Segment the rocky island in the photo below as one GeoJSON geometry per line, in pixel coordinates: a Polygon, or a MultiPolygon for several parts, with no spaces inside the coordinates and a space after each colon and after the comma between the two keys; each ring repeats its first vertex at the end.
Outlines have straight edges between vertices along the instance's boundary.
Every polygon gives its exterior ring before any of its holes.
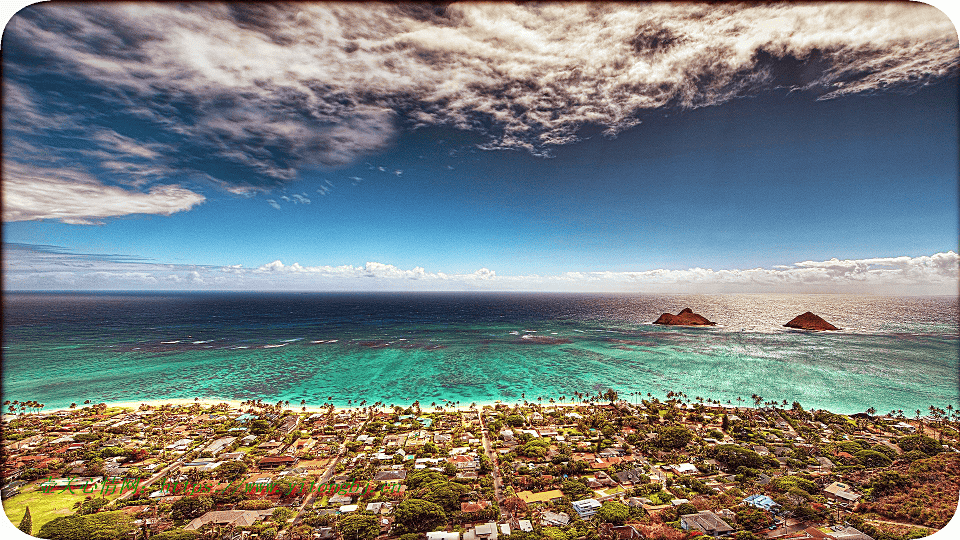
{"type": "Polygon", "coordinates": [[[839,329],[811,312],[805,312],[783,325],[785,327],[816,331],[837,330],[839,329]]]}
{"type": "Polygon", "coordinates": [[[674,325],[697,326],[711,326],[717,324],[694,312],[689,308],[685,308],[676,315],[665,313],[660,316],[653,324],[674,325]]]}

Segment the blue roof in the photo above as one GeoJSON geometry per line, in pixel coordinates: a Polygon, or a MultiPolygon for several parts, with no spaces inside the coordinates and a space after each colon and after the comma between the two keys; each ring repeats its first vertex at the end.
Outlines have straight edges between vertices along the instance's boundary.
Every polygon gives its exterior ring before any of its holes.
{"type": "Polygon", "coordinates": [[[750,496],[749,496],[742,501],[748,504],[760,508],[771,508],[779,505],[768,496],[760,494],[755,494],[750,496]]]}

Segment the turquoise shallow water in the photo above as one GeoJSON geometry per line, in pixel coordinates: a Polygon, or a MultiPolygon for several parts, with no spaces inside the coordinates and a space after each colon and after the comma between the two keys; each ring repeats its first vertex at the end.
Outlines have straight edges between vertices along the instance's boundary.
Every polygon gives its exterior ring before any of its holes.
{"type": "Polygon", "coordinates": [[[880,413],[901,409],[909,416],[930,406],[958,405],[957,298],[905,298],[822,295],[600,295],[382,294],[378,295],[106,294],[7,294],[4,300],[3,399],[38,400],[50,408],[77,403],[195,398],[287,400],[294,404],[381,402],[392,404],[457,402],[532,401],[614,388],[629,400],[634,393],[662,396],[670,390],[736,404],[739,396],[748,403],[752,394],[851,414],[874,406],[880,413]],[[688,306],[721,325],[711,328],[666,327],[649,324],[663,311],[677,312],[688,306]],[[810,333],[783,328],[781,324],[809,309],[844,329],[835,333],[810,333]]]}

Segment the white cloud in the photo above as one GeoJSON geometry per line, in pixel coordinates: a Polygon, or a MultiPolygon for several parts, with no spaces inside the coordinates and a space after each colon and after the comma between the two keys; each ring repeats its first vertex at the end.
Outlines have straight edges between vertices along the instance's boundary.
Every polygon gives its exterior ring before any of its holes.
{"type": "Polygon", "coordinates": [[[93,224],[104,218],[134,214],[156,214],[168,216],[178,212],[188,210],[205,201],[205,196],[176,185],[158,185],[151,188],[146,193],[103,184],[84,172],[64,168],[56,169],[26,166],[15,162],[6,162],[2,186],[3,204],[3,220],[7,222],[50,219],[72,224],[93,224]]]}
{"type": "MultiPolygon", "coordinates": [[[[522,148],[540,154],[576,140],[576,130],[587,124],[601,125],[612,135],[637,123],[638,112],[664,107],[702,107],[775,86],[812,90],[825,98],[923,85],[956,72],[958,56],[956,31],[940,11],[919,3],[838,2],[747,4],[642,3],[455,4],[444,6],[313,3],[273,4],[42,4],[29,8],[43,17],[16,16],[7,27],[11,39],[22,39],[65,72],[106,89],[119,110],[156,123],[212,157],[256,173],[275,185],[296,178],[299,168],[312,163],[339,165],[388,146],[402,121],[409,126],[448,125],[487,134],[486,148],[522,148]],[[168,103],[170,97],[190,103],[189,118],[168,103]],[[266,148],[283,149],[279,159],[266,148]]],[[[40,95],[14,85],[4,116],[35,129],[57,129],[38,111],[40,95]]],[[[152,152],[177,153],[176,149],[126,143],[124,152],[142,157],[152,152]]],[[[94,121],[88,111],[77,108],[69,120],[94,121]]],[[[200,167],[195,161],[184,160],[179,167],[200,167]]]]}
{"type": "Polygon", "coordinates": [[[236,265],[218,267],[162,264],[113,256],[73,254],[49,247],[5,245],[3,270],[7,289],[58,289],[155,288],[166,282],[173,289],[250,290],[444,290],[631,292],[693,293],[750,292],[907,294],[957,295],[959,257],[953,250],[928,256],[876,258],[849,260],[806,261],[768,268],[717,270],[698,268],[679,270],[656,269],[632,272],[568,272],[555,275],[502,275],[486,268],[463,274],[428,271],[421,266],[408,269],[373,261],[360,265],[329,265],[307,266],[296,263],[286,264],[279,260],[253,268],[236,265]]]}

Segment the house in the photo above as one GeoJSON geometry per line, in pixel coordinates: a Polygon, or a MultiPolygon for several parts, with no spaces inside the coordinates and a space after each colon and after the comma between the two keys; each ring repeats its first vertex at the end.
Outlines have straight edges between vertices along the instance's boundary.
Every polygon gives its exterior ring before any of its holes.
{"type": "Polygon", "coordinates": [[[190,447],[188,446],[192,443],[192,439],[183,438],[185,439],[180,439],[164,447],[168,450],[179,451],[185,451],[190,447]]]}
{"type": "Polygon", "coordinates": [[[272,514],[273,509],[267,510],[237,510],[215,511],[208,512],[196,518],[184,527],[184,530],[197,530],[208,524],[242,526],[249,526],[260,520],[264,517],[272,514]]]}
{"type": "Polygon", "coordinates": [[[288,435],[294,431],[297,427],[299,423],[300,417],[297,415],[292,415],[285,418],[285,419],[278,428],[284,435],[288,435]]]}
{"type": "Polygon", "coordinates": [[[689,463],[682,463],[680,464],[667,466],[663,468],[674,470],[678,474],[696,474],[700,471],[693,465],[689,463]]]}
{"type": "Polygon", "coordinates": [[[595,499],[590,498],[572,502],[572,506],[581,518],[587,518],[596,514],[597,510],[601,507],[601,503],[595,499]]]}
{"type": "Polygon", "coordinates": [[[231,445],[236,441],[236,437],[224,437],[214,441],[205,447],[203,451],[207,451],[211,453],[211,455],[216,456],[227,448],[231,445]]]}
{"type": "Polygon", "coordinates": [[[399,483],[406,479],[407,473],[405,470],[387,470],[383,471],[379,471],[372,480],[380,482],[391,484],[399,483]]]}
{"type": "Polygon", "coordinates": [[[349,505],[353,500],[351,496],[342,493],[338,493],[328,498],[328,505],[335,506],[345,505],[349,505]]]}
{"type": "Polygon", "coordinates": [[[371,502],[366,505],[365,510],[374,514],[384,514],[389,513],[393,506],[390,502],[371,502]]]}
{"type": "Polygon", "coordinates": [[[776,513],[780,511],[780,505],[774,501],[768,496],[760,494],[754,494],[744,499],[743,503],[752,507],[776,513]]]}
{"type": "Polygon", "coordinates": [[[267,441],[260,444],[258,448],[265,450],[270,451],[278,449],[284,444],[278,441],[267,441]]]}
{"type": "Polygon", "coordinates": [[[261,459],[258,463],[258,467],[261,469],[269,469],[295,465],[294,464],[298,461],[295,457],[285,455],[283,456],[268,456],[261,459]]]}
{"type": "Polygon", "coordinates": [[[455,531],[454,532],[432,531],[426,533],[426,540],[460,540],[460,533],[455,531]]]}
{"type": "Polygon", "coordinates": [[[468,530],[463,534],[463,540],[496,540],[498,537],[497,525],[494,523],[488,523],[484,524],[478,525],[476,527],[468,530]]]}
{"type": "Polygon", "coordinates": [[[855,492],[852,487],[847,484],[840,482],[834,482],[823,489],[825,496],[829,499],[840,502],[842,504],[856,503],[861,496],[861,495],[855,492]]]}
{"type": "Polygon", "coordinates": [[[609,530],[616,534],[619,540],[626,540],[637,539],[644,540],[644,537],[642,533],[632,526],[628,525],[621,526],[611,526],[609,530]]]}
{"type": "Polygon", "coordinates": [[[526,532],[533,532],[533,528],[532,523],[528,520],[518,520],[518,527],[521,531],[526,532]]]}
{"type": "Polygon", "coordinates": [[[569,524],[570,520],[569,515],[564,512],[557,513],[550,511],[545,511],[542,517],[542,525],[547,526],[565,526],[569,524]]]}
{"type": "Polygon", "coordinates": [[[643,483],[648,478],[640,468],[634,468],[618,472],[615,475],[617,479],[621,484],[628,485],[643,483]]]}
{"type": "Polygon", "coordinates": [[[461,503],[461,513],[472,513],[481,511],[486,508],[490,507],[491,503],[488,501],[482,501],[476,502],[470,501],[461,503]]]}
{"type": "Polygon", "coordinates": [[[892,427],[903,430],[913,433],[916,429],[916,427],[912,425],[902,421],[898,423],[893,425],[892,427]]]}
{"type": "Polygon", "coordinates": [[[709,510],[705,510],[694,514],[689,514],[680,516],[681,526],[685,531],[697,530],[711,536],[723,536],[733,531],[732,527],[724,521],[716,514],[709,510]]]}
{"type": "Polygon", "coordinates": [[[870,536],[852,527],[836,526],[819,528],[813,527],[808,528],[789,535],[782,538],[790,540],[874,540],[870,536]]]}

